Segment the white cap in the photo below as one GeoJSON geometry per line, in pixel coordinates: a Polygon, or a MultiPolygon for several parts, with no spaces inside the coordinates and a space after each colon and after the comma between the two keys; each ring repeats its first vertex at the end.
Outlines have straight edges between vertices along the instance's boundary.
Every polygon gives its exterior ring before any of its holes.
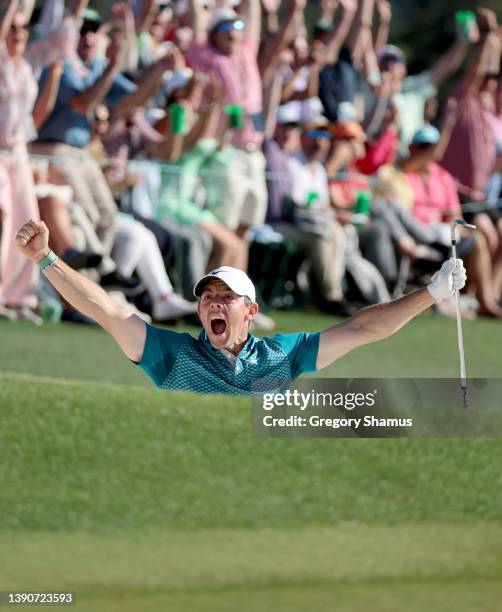
{"type": "Polygon", "coordinates": [[[282,105],[277,108],[277,123],[281,125],[291,123],[301,123],[301,103],[298,101],[291,101],[287,103],[282,105]]]}
{"type": "Polygon", "coordinates": [[[256,291],[253,283],[246,273],[236,268],[228,266],[223,266],[213,270],[199,280],[195,286],[193,292],[196,297],[200,297],[206,285],[213,280],[220,280],[225,283],[228,287],[238,295],[248,297],[253,303],[256,302],[256,291]]]}
{"type": "Polygon", "coordinates": [[[208,29],[210,31],[222,22],[231,21],[238,19],[238,14],[232,9],[228,7],[217,7],[213,12],[210,19],[208,29]]]}
{"type": "Polygon", "coordinates": [[[193,75],[193,70],[189,68],[182,69],[173,71],[172,75],[164,83],[164,94],[168,99],[172,95],[174,91],[178,89],[186,86],[190,81],[193,75]]]}

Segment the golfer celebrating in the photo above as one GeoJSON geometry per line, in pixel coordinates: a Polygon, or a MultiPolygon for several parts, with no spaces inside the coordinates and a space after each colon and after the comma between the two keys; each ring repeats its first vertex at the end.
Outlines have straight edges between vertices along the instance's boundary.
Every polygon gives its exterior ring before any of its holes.
{"type": "Polygon", "coordinates": [[[320,333],[294,333],[259,339],[249,333],[249,326],[259,309],[253,284],[245,273],[234,268],[224,267],[212,271],[196,284],[193,292],[199,299],[198,312],[203,328],[198,338],[145,324],[138,316],[112,300],[102,288],[66,265],[48,248],[49,234],[46,224],[31,220],[20,229],[16,237],[16,242],[21,252],[38,265],[51,283],[68,302],[81,312],[94,320],[112,336],[126,356],[146,371],[158,387],[206,393],[249,394],[253,380],[292,381],[302,373],[320,370],[356,347],[383,339],[394,333],[415,316],[436,302],[445,299],[465,285],[466,275],[461,259],[451,259],[444,263],[428,286],[395,300],[363,309],[351,318],[320,333]]]}

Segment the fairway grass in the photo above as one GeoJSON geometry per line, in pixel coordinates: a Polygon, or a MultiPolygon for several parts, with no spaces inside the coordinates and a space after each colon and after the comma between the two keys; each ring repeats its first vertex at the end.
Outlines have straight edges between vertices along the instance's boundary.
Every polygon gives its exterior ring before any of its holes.
{"type": "Polygon", "coordinates": [[[72,381],[4,373],[0,377],[0,584],[2,589],[62,589],[75,591],[79,603],[73,609],[91,611],[256,612],[434,610],[440,612],[502,611],[502,447],[497,440],[431,440],[253,439],[250,435],[249,401],[244,398],[211,398],[123,385],[72,381]]]}

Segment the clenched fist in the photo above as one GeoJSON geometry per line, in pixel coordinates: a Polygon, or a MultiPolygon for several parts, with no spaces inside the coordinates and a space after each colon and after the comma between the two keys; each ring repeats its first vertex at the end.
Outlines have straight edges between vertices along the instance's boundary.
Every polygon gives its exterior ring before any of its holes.
{"type": "Polygon", "coordinates": [[[38,222],[32,219],[18,230],[15,241],[18,248],[22,254],[31,260],[36,263],[48,255],[50,250],[48,246],[49,238],[49,231],[44,222],[38,222]]]}

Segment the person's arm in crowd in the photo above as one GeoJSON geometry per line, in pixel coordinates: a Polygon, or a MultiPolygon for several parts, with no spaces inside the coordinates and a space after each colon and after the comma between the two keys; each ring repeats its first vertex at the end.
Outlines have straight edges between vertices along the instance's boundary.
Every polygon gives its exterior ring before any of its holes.
{"type": "MultiPolygon", "coordinates": [[[[128,309],[114,302],[102,288],[58,259],[56,263],[44,272],[47,279],[62,296],[67,301],[77,310],[95,321],[112,336],[126,356],[139,363],[143,353],[146,337],[146,326],[144,322],[128,309]]],[[[35,263],[39,262],[47,256],[50,250],[48,246],[49,238],[49,232],[45,223],[32,220],[21,227],[16,235],[16,244],[21,253],[35,263]]]]}
{"type": "Polygon", "coordinates": [[[18,10],[19,6],[19,0],[11,0],[1,19],[0,28],[0,41],[4,42],[8,34],[12,24],[15,15],[18,10]]]}
{"type": "Polygon", "coordinates": [[[148,30],[154,18],[156,6],[155,0],[142,0],[141,4],[138,11],[135,16],[135,24],[136,34],[140,34],[148,30]]]}
{"type": "Polygon", "coordinates": [[[445,81],[448,77],[456,72],[466,57],[469,47],[469,42],[458,37],[450,47],[433,65],[430,70],[430,75],[431,81],[434,85],[438,86],[445,81]]]}
{"type": "Polygon", "coordinates": [[[23,0],[22,5],[22,11],[24,18],[26,22],[30,22],[35,6],[36,2],[36,0],[23,0]]]}
{"type": "Polygon", "coordinates": [[[480,32],[479,40],[475,47],[464,74],[461,80],[460,87],[462,94],[479,91],[487,73],[496,65],[498,71],[498,65],[500,62],[500,40],[497,30],[497,20],[494,12],[487,9],[478,9],[478,24],[480,32]]]}
{"type": "Polygon", "coordinates": [[[89,3],[89,0],[72,0],[69,4],[70,9],[70,13],[75,19],[80,20],[82,17],[84,11],[87,7],[89,3]]]}
{"type": "Polygon", "coordinates": [[[209,81],[198,80],[194,79],[194,83],[189,95],[189,101],[199,98],[202,93],[205,105],[205,108],[199,110],[199,116],[198,120],[186,137],[183,143],[183,151],[188,151],[192,149],[199,140],[216,138],[226,92],[225,88],[215,75],[211,75],[209,81]]]}
{"type": "Polygon", "coordinates": [[[156,62],[147,68],[137,80],[137,89],[133,92],[124,96],[114,110],[114,115],[119,116],[127,112],[132,108],[144,105],[147,101],[156,91],[160,85],[165,71],[173,68],[173,53],[167,53],[156,62]]]}
{"type": "Polygon", "coordinates": [[[340,50],[346,40],[357,11],[357,4],[356,0],[339,0],[339,5],[341,9],[341,14],[339,22],[333,29],[329,37],[326,42],[326,59],[327,63],[334,63],[337,61],[340,50]]]}
{"type": "Polygon", "coordinates": [[[111,87],[123,63],[123,58],[125,50],[125,41],[123,37],[115,35],[107,49],[108,63],[103,73],[92,86],[76,95],[70,100],[69,105],[78,113],[82,115],[87,115],[104,99],[111,87]]]}
{"type": "Polygon", "coordinates": [[[62,74],[64,68],[62,62],[56,62],[49,66],[46,79],[43,88],[38,97],[33,110],[33,119],[36,130],[39,130],[51,113],[54,108],[56,101],[62,74]]]}
{"type": "Polygon", "coordinates": [[[368,38],[371,42],[372,36],[372,27],[374,7],[375,0],[359,0],[356,14],[348,40],[348,44],[351,52],[353,62],[356,67],[361,67],[363,63],[365,50],[369,43],[368,38]]]}
{"type": "Polygon", "coordinates": [[[281,98],[281,102],[284,103],[291,101],[299,101],[309,99],[318,96],[319,90],[319,75],[322,68],[326,62],[326,50],[324,45],[314,43],[312,46],[309,60],[307,86],[304,90],[297,91],[294,86],[298,73],[296,73],[284,84],[281,98]]]}
{"type": "Polygon", "coordinates": [[[207,40],[207,21],[204,9],[199,0],[188,0],[189,8],[189,17],[190,25],[194,33],[194,37],[193,39],[195,43],[205,43],[207,40]]]}
{"type": "MultiPolygon", "coordinates": [[[[164,139],[160,142],[151,142],[147,144],[146,149],[147,154],[151,157],[166,162],[173,162],[177,161],[183,151],[183,143],[186,135],[179,133],[172,132],[172,118],[169,111],[164,118],[158,122],[155,128],[164,139]]],[[[191,110],[186,102],[182,101],[180,104],[185,107],[185,113],[191,110]]]]}
{"type": "Polygon", "coordinates": [[[443,264],[441,268],[433,277],[428,287],[415,291],[395,300],[365,308],[343,323],[334,326],[321,333],[317,361],[317,369],[322,369],[334,361],[357,347],[382,340],[392,335],[404,326],[413,318],[437,302],[444,300],[454,294],[455,290],[460,289],[465,285],[466,274],[461,260],[451,258],[443,264]]]}
{"type": "Polygon", "coordinates": [[[124,64],[121,70],[128,71],[132,71],[137,70],[139,54],[138,49],[134,14],[131,7],[126,2],[117,2],[112,5],[108,15],[98,31],[105,41],[106,36],[115,28],[121,31],[125,37],[125,41],[126,51],[124,55],[124,64]]]}
{"type": "Polygon", "coordinates": [[[440,138],[437,144],[432,145],[423,151],[403,160],[401,167],[404,172],[412,172],[417,171],[424,167],[424,163],[435,162],[439,162],[442,158],[450,141],[458,116],[458,101],[454,98],[448,98],[446,109],[442,122],[440,133],[440,138]]]}
{"type": "Polygon", "coordinates": [[[375,38],[375,51],[377,52],[387,44],[388,40],[392,15],[391,5],[389,0],[376,0],[376,9],[378,16],[378,26],[375,38]]]}
{"type": "Polygon", "coordinates": [[[242,15],[245,19],[246,27],[246,31],[251,38],[258,42],[260,41],[261,33],[261,0],[243,0],[240,10],[242,15]]]}
{"type": "Polygon", "coordinates": [[[264,108],[265,115],[264,122],[265,126],[264,133],[264,138],[267,139],[272,138],[275,131],[277,119],[277,109],[281,102],[281,98],[284,76],[284,71],[288,65],[288,63],[279,61],[279,62],[276,66],[276,70],[268,81],[264,83],[264,108]]]}
{"type": "Polygon", "coordinates": [[[267,81],[275,71],[279,56],[283,50],[287,48],[294,38],[296,27],[296,16],[299,11],[303,13],[306,4],[306,0],[289,0],[285,15],[278,31],[261,50],[258,57],[258,64],[263,81],[267,81]]]}

